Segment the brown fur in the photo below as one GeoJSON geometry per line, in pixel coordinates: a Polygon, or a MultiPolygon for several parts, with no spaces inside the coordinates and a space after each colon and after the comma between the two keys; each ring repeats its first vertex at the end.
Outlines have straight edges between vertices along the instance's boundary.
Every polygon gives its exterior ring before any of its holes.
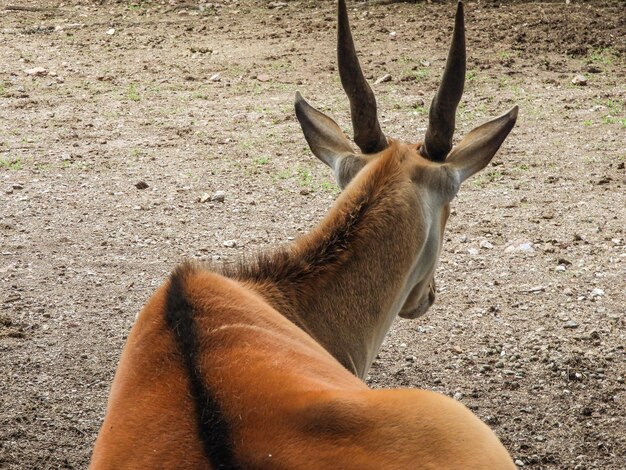
{"type": "MultiPolygon", "coordinates": [[[[508,455],[491,431],[459,403],[436,393],[414,390],[370,391],[362,382],[350,374],[313,340],[272,308],[257,294],[238,283],[205,270],[188,266],[174,276],[184,276],[184,294],[196,312],[199,332],[204,332],[199,344],[197,364],[206,386],[216,394],[232,431],[229,439],[238,468],[289,469],[347,468],[364,469],[404,469],[408,468],[441,469],[514,469],[508,455]]],[[[165,285],[142,312],[129,338],[115,381],[106,418],[94,452],[92,468],[212,468],[203,455],[194,425],[195,413],[187,389],[189,384],[170,334],[163,325],[165,285]]]]}
{"type": "MultiPolygon", "coordinates": [[[[388,308],[384,301],[400,291],[416,247],[425,245],[420,194],[412,180],[417,171],[423,172],[421,185],[426,185],[431,164],[403,144],[395,143],[360,172],[319,227],[290,246],[238,270],[226,268],[223,275],[190,265],[182,266],[145,306],[130,334],[112,387],[108,411],[93,454],[92,468],[212,468],[201,440],[199,426],[207,425],[210,432],[211,422],[198,424],[192,384],[175,333],[166,322],[170,294],[179,296],[173,304],[188,305],[197,341],[194,365],[207,393],[215,398],[229,428],[226,439],[236,463],[231,468],[296,469],[342,468],[513,469],[510,458],[493,433],[460,403],[435,393],[416,390],[371,391],[331,355],[335,347],[342,358],[342,342],[363,339],[363,328],[374,328],[388,308]],[[389,247],[390,238],[402,238],[389,247]]],[[[364,359],[357,357],[356,349],[349,350],[361,368],[364,359]]],[[[445,224],[444,209],[435,223],[445,224]]]]}

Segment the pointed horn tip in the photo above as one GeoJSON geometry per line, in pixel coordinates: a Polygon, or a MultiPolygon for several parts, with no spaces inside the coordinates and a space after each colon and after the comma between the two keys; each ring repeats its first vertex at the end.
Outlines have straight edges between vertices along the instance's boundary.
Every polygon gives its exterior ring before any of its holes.
{"type": "Polygon", "coordinates": [[[299,91],[296,91],[295,98],[295,106],[296,110],[309,107],[311,106],[309,104],[299,91]]]}
{"type": "Polygon", "coordinates": [[[516,104],[507,114],[509,118],[515,122],[517,120],[519,108],[516,104]]]}

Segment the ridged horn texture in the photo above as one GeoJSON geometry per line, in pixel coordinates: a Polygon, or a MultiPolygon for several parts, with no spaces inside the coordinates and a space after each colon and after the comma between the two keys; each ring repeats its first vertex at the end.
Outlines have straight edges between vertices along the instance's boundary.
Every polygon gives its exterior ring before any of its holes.
{"type": "Polygon", "coordinates": [[[354,134],[354,140],[364,154],[379,152],[388,146],[387,140],[381,129],[377,116],[377,107],[375,97],[361,70],[350,29],[349,22],[345,0],[338,0],[338,44],[337,48],[339,73],[342,85],[350,101],[351,116],[354,134]]]}
{"type": "Polygon", "coordinates": [[[451,149],[455,125],[455,118],[456,110],[463,93],[466,67],[464,15],[463,3],[459,1],[457,7],[453,36],[443,76],[437,93],[431,104],[429,112],[429,121],[422,152],[429,159],[435,161],[443,161],[451,149]]]}

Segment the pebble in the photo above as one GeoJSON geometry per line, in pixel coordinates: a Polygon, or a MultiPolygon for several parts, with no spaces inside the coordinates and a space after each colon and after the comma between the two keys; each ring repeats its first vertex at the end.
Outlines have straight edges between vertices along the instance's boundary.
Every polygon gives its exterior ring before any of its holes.
{"type": "Polygon", "coordinates": [[[564,323],[563,327],[567,329],[574,329],[578,327],[578,323],[572,320],[569,320],[564,323]]]}
{"type": "Polygon", "coordinates": [[[492,243],[486,240],[482,240],[479,245],[482,248],[487,249],[491,249],[495,246],[492,243]]]}
{"type": "Polygon", "coordinates": [[[113,28],[111,28],[106,31],[106,34],[111,35],[115,34],[116,30],[113,28]]]}
{"type": "Polygon", "coordinates": [[[516,459],[514,463],[516,463],[514,464],[520,467],[523,467],[524,466],[524,462],[519,459],[516,459]]]}
{"type": "Polygon", "coordinates": [[[212,82],[217,82],[221,81],[221,77],[220,73],[215,73],[208,79],[212,82]]]}
{"type": "Polygon", "coordinates": [[[208,193],[204,193],[199,197],[198,201],[201,203],[204,203],[210,200],[211,198],[209,194],[208,193]]]}
{"type": "Polygon", "coordinates": [[[474,248],[470,248],[466,251],[472,256],[478,255],[479,252],[478,249],[474,248]]]}
{"type": "Polygon", "coordinates": [[[571,83],[574,85],[579,86],[586,86],[587,84],[587,80],[585,76],[583,75],[577,75],[572,79],[571,83]]]}
{"type": "Polygon", "coordinates": [[[453,396],[454,399],[458,401],[460,401],[463,397],[464,395],[460,392],[456,392],[453,396]]]}
{"type": "Polygon", "coordinates": [[[606,293],[601,289],[599,288],[595,288],[591,291],[590,298],[602,297],[606,293]]]}
{"type": "Polygon", "coordinates": [[[379,84],[386,82],[390,82],[392,79],[392,78],[391,74],[386,74],[376,80],[375,83],[376,85],[379,84]]]}
{"type": "Polygon", "coordinates": [[[211,200],[217,202],[224,202],[225,198],[225,192],[221,190],[218,190],[211,196],[211,200]]]}
{"type": "Polygon", "coordinates": [[[556,272],[562,272],[566,271],[566,267],[562,265],[558,265],[555,269],[556,272]]]}
{"type": "Polygon", "coordinates": [[[535,251],[533,243],[529,241],[525,240],[515,240],[506,247],[504,251],[506,253],[513,253],[517,252],[532,253],[535,251]]]}
{"type": "Polygon", "coordinates": [[[146,189],[150,186],[144,181],[140,181],[135,184],[135,187],[140,190],[146,189]]]}
{"type": "Polygon", "coordinates": [[[24,71],[27,75],[36,76],[44,76],[48,74],[48,70],[43,67],[35,67],[33,68],[24,70],[24,71]]]}
{"type": "Polygon", "coordinates": [[[237,246],[237,244],[235,240],[225,240],[222,245],[228,248],[233,248],[237,246]]]}
{"type": "Polygon", "coordinates": [[[258,75],[257,75],[256,79],[261,82],[267,82],[271,80],[271,78],[269,75],[265,74],[260,74],[258,75]]]}

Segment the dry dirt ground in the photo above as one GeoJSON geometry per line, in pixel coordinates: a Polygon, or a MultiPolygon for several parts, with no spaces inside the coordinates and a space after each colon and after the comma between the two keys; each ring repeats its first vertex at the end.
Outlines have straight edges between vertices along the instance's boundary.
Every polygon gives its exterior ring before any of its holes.
{"type": "MultiPolygon", "coordinates": [[[[347,101],[338,82],[334,54],[334,2],[291,1],[282,6],[254,0],[198,2],[112,1],[15,2],[47,11],[0,10],[0,469],[85,468],[104,413],[109,387],[127,334],[140,307],[178,262],[186,258],[229,261],[296,238],[320,220],[337,194],[330,171],[310,154],[293,113],[293,97],[297,88],[350,132],[347,101]],[[225,191],[224,202],[205,200],[218,191],[225,191]]],[[[454,203],[438,273],[439,298],[427,316],[416,321],[396,320],[367,381],[374,387],[411,386],[436,390],[459,398],[495,430],[520,466],[536,469],[625,469],[626,463],[625,306],[626,16],[621,2],[570,3],[468,2],[468,75],[456,136],[519,103],[519,122],[490,167],[467,183],[454,203]],[[571,84],[582,73],[587,86],[571,84]]],[[[365,5],[349,4],[365,74],[375,80],[389,73],[392,80],[374,85],[386,134],[414,140],[422,139],[429,105],[444,63],[454,8],[452,3],[404,3],[365,5]]]]}

